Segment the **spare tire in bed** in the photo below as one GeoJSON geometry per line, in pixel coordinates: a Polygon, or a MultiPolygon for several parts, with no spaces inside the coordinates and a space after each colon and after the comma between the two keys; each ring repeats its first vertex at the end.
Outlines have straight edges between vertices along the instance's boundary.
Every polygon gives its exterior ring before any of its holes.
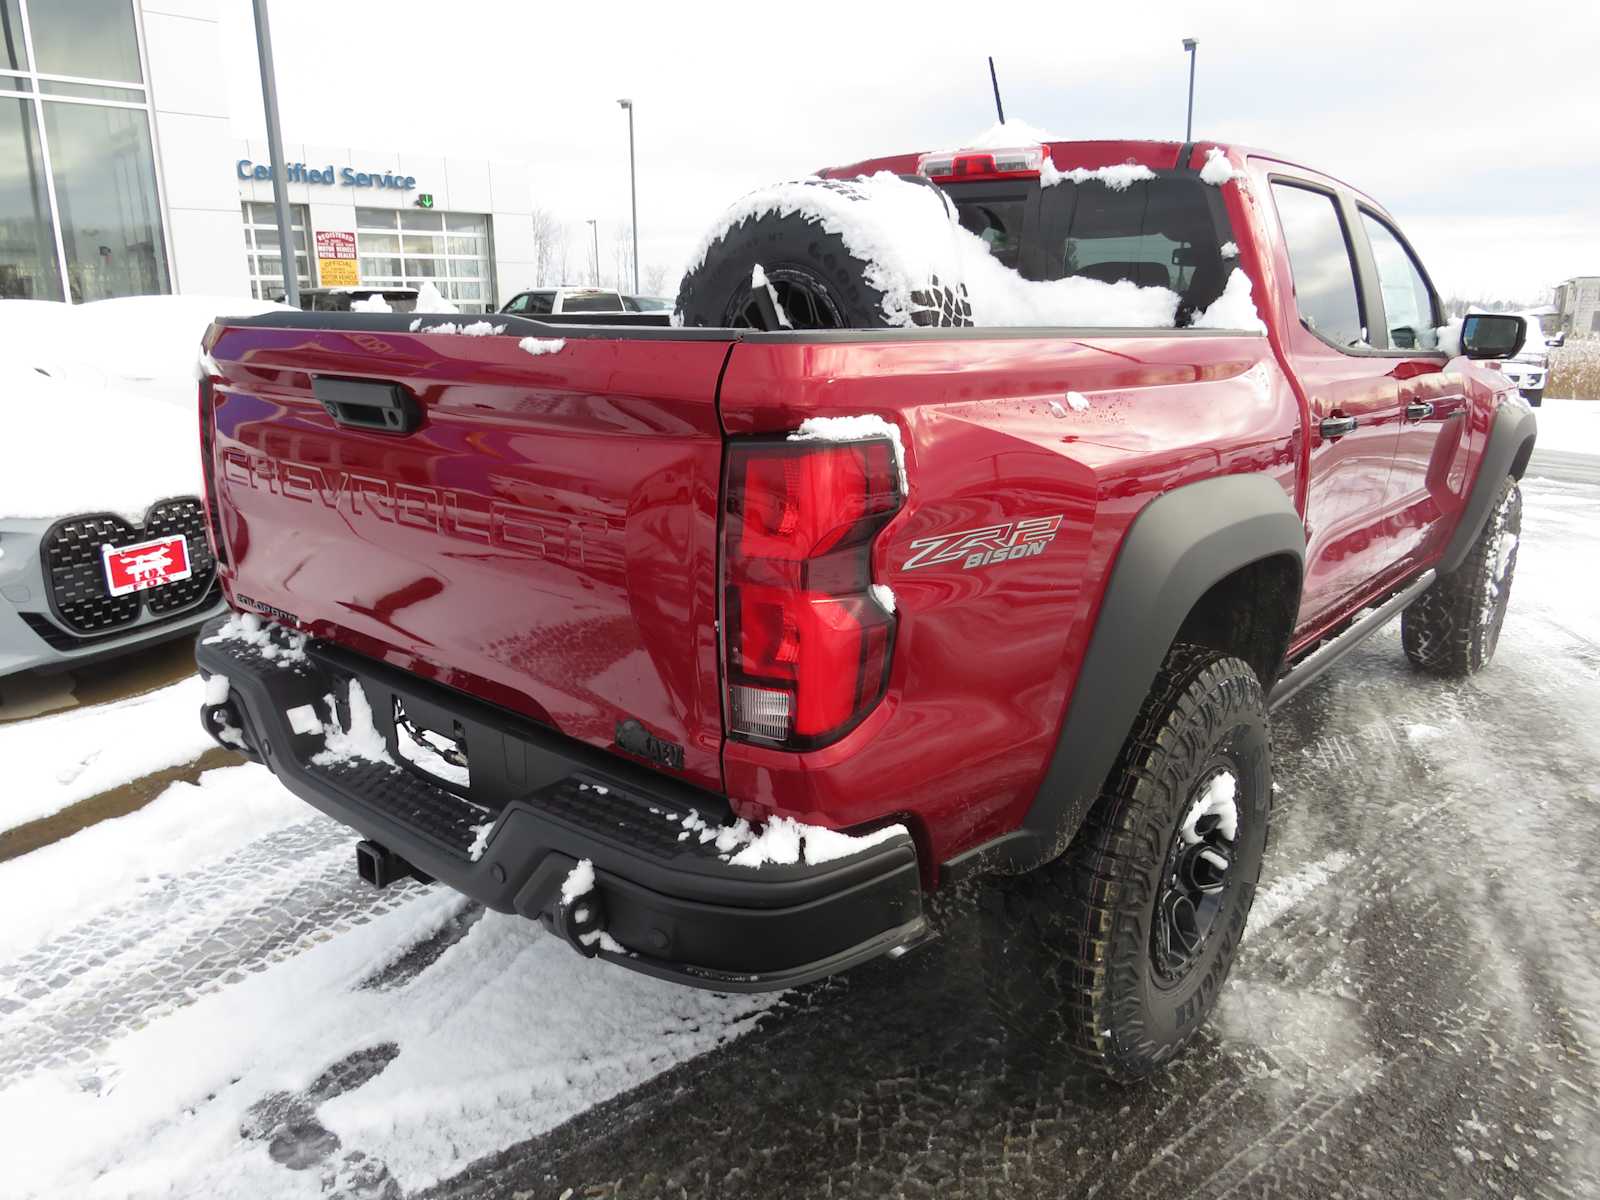
{"type": "Polygon", "coordinates": [[[924,182],[883,175],[851,181],[808,179],[752,192],[727,211],[708,235],[681,282],[675,308],[677,323],[687,326],[740,327],[764,330],[878,328],[901,326],[964,326],[972,324],[956,241],[960,232],[952,206],[938,189],[924,182]]]}

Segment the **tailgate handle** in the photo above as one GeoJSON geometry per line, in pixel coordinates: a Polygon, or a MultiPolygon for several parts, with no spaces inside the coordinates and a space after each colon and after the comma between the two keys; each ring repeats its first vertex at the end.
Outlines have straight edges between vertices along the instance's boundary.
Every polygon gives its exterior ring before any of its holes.
{"type": "Polygon", "coordinates": [[[407,435],[421,426],[421,409],[415,397],[401,383],[343,379],[317,376],[313,378],[313,390],[317,399],[336,423],[348,427],[407,435]]]}

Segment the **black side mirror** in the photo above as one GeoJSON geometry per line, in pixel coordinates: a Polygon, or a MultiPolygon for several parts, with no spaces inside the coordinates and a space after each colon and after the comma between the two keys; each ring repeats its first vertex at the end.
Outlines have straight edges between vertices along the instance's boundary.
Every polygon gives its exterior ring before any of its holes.
{"type": "Polygon", "coordinates": [[[1473,359],[1501,359],[1514,357],[1524,343],[1526,330],[1523,318],[1510,314],[1470,314],[1464,317],[1461,334],[1461,349],[1464,356],[1473,359]]]}

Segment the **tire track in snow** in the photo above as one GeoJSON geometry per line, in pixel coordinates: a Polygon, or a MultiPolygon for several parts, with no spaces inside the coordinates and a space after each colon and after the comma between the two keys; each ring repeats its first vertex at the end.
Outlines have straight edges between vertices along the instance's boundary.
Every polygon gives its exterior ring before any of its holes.
{"type": "Polygon", "coordinates": [[[409,880],[378,893],[359,880],[350,862],[350,831],[319,816],[273,833],[220,860],[169,878],[133,902],[103,912],[0,969],[0,1082],[71,1062],[84,1062],[111,1040],[231,982],[283,960],[417,897],[423,888],[409,880]]]}

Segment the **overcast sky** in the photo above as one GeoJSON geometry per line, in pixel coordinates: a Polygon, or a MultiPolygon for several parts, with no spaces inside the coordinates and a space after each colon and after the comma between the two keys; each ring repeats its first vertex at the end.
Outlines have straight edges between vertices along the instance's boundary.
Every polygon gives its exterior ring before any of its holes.
{"type": "MultiPolygon", "coordinates": [[[[1445,294],[1529,299],[1570,275],[1600,273],[1600,6],[1592,2],[1310,3],[1108,4],[1127,19],[1083,16],[1084,4],[967,3],[956,5],[606,3],[562,4],[499,0],[270,0],[285,140],[528,162],[537,203],[573,225],[574,266],[588,262],[586,218],[599,218],[602,260],[610,269],[612,236],[628,222],[626,118],[615,99],[636,101],[641,262],[676,268],[716,212],[750,187],[879,154],[952,146],[994,123],[985,54],[996,56],[1006,113],[1064,137],[1182,137],[1187,73],[1181,37],[1199,37],[1195,137],[1260,145],[1340,177],[1373,195],[1397,217],[1445,294]]],[[[221,0],[233,121],[238,136],[264,136],[248,0],[221,0]]]]}

